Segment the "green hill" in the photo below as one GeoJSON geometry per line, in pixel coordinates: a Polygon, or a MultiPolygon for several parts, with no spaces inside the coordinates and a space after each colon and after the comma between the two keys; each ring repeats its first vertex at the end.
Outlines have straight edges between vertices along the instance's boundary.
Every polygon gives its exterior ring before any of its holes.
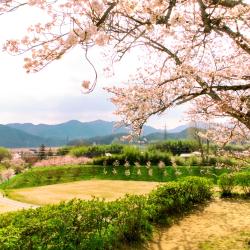
{"type": "Polygon", "coordinates": [[[38,136],[35,136],[19,130],[4,125],[0,125],[0,146],[8,147],[8,148],[29,147],[38,147],[42,144],[44,144],[48,146],[56,146],[65,144],[65,141],[61,140],[49,139],[42,138],[38,136]]]}
{"type": "MultiPolygon", "coordinates": [[[[31,123],[26,123],[22,124],[18,123],[8,124],[9,127],[14,128],[33,135],[45,138],[57,138],[65,140],[83,139],[95,137],[104,136],[120,133],[128,133],[128,129],[124,127],[120,128],[115,128],[115,122],[104,121],[102,120],[98,120],[90,122],[81,122],[76,120],[72,120],[64,123],[54,125],[42,124],[35,125],[31,123]]],[[[144,133],[145,135],[159,131],[159,130],[149,126],[144,126],[144,133]]]]}

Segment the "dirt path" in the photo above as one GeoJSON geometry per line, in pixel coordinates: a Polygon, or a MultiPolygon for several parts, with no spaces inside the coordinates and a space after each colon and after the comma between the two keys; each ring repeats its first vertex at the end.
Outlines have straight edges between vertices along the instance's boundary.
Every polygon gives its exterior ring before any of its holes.
{"type": "Polygon", "coordinates": [[[0,193],[0,213],[3,212],[13,211],[17,210],[30,208],[34,208],[38,207],[38,206],[13,200],[5,197],[0,193]]]}
{"type": "Polygon", "coordinates": [[[181,220],[179,223],[174,225],[167,229],[160,230],[160,234],[155,237],[154,241],[150,244],[149,249],[156,250],[232,250],[237,250],[250,249],[250,201],[224,200],[216,199],[202,210],[189,215],[181,220]]]}

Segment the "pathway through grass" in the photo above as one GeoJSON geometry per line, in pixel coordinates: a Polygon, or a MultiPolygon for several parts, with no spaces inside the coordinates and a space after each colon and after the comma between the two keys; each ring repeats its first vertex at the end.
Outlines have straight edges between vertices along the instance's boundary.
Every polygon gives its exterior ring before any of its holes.
{"type": "Polygon", "coordinates": [[[4,197],[0,191],[0,213],[8,212],[13,211],[24,209],[31,208],[35,208],[38,206],[33,206],[33,205],[17,201],[9,199],[10,198],[4,197]]]}

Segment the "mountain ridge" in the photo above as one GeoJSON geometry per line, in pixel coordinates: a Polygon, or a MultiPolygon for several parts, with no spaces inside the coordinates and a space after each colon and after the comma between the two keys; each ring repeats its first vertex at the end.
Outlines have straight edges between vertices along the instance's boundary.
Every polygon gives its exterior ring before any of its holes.
{"type": "MultiPolygon", "coordinates": [[[[115,128],[115,122],[111,121],[98,120],[87,122],[81,122],[77,120],[71,120],[66,122],[52,125],[44,124],[37,124],[37,125],[30,123],[10,123],[5,126],[13,128],[18,129],[24,132],[37,136],[45,138],[51,138],[67,140],[79,139],[80,138],[85,139],[98,136],[104,136],[110,134],[122,133],[126,133],[129,131],[128,128],[123,127],[121,128],[115,128]]],[[[144,134],[146,135],[155,132],[161,131],[150,126],[144,126],[144,134]]]]}
{"type": "Polygon", "coordinates": [[[37,136],[32,135],[17,129],[9,127],[5,125],[0,125],[0,146],[9,147],[7,148],[30,147],[36,147],[42,144],[44,144],[52,146],[58,146],[66,143],[65,142],[65,141],[60,140],[56,140],[49,138],[48,139],[37,136]]]}
{"type": "MultiPolygon", "coordinates": [[[[49,146],[61,146],[66,144],[71,141],[87,141],[90,143],[95,142],[101,144],[106,141],[107,142],[119,139],[118,137],[129,133],[129,129],[124,127],[120,128],[114,128],[115,122],[111,121],[99,120],[87,122],[83,122],[76,120],[70,120],[66,122],[52,125],[48,124],[35,124],[27,122],[28,123],[10,123],[6,125],[0,125],[0,146],[11,147],[9,148],[24,147],[38,147],[42,144],[49,146]]],[[[182,125],[170,130],[166,131],[166,133],[162,130],[149,126],[144,126],[143,130],[145,134],[141,135],[148,140],[162,140],[167,136],[168,139],[178,138],[182,139],[187,137],[187,133],[188,125],[182,125]],[[173,133],[170,131],[178,131],[180,132],[173,133]],[[182,127],[184,130],[180,131],[182,127]]]]}

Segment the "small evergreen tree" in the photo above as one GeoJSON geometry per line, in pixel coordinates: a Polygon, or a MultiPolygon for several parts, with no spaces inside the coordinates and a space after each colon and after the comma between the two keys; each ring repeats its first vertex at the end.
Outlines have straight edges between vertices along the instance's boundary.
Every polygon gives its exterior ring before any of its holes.
{"type": "Polygon", "coordinates": [[[53,156],[53,152],[51,148],[50,148],[47,154],[49,157],[53,156]]]}
{"type": "Polygon", "coordinates": [[[46,158],[46,149],[44,144],[42,144],[39,149],[38,156],[40,160],[42,160],[46,158]]]}

